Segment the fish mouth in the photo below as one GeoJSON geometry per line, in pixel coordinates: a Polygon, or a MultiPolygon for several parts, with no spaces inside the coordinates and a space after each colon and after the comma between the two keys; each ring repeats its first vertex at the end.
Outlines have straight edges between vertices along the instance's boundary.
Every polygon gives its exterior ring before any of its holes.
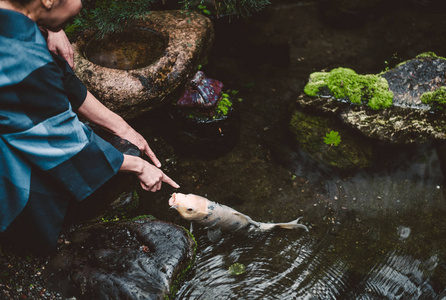
{"type": "Polygon", "coordinates": [[[171,196],[170,200],[169,198],[169,205],[172,207],[170,208],[175,208],[179,206],[175,205],[176,203],[176,193],[174,193],[171,196]]]}

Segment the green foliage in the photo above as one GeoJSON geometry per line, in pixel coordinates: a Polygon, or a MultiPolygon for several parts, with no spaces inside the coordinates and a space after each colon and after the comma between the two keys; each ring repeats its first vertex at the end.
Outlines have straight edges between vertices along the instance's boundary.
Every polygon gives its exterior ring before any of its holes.
{"type": "Polygon", "coordinates": [[[98,31],[98,37],[102,38],[105,34],[117,32],[120,32],[134,20],[142,18],[150,11],[150,4],[156,0],[134,0],[130,1],[122,0],[97,0],[91,7],[87,7],[75,18],[74,22],[67,27],[68,31],[90,29],[98,31]]]}
{"type": "Polygon", "coordinates": [[[211,108],[211,113],[207,108],[205,114],[201,109],[186,110],[183,115],[188,119],[193,120],[196,122],[207,122],[213,120],[225,119],[232,110],[234,105],[234,101],[242,102],[243,100],[242,98],[238,98],[234,97],[238,94],[238,90],[228,90],[221,93],[221,98],[218,102],[214,108],[211,108]]]}
{"type": "Polygon", "coordinates": [[[227,115],[229,111],[233,104],[229,98],[229,94],[225,93],[222,93],[222,98],[218,103],[217,107],[216,108],[216,114],[221,116],[222,115],[227,115]]]}
{"type": "MultiPolygon", "coordinates": [[[[150,12],[152,4],[157,0],[85,0],[84,8],[78,16],[64,29],[69,36],[86,29],[97,31],[98,38],[102,38],[105,34],[122,32],[124,28],[134,20],[143,18],[150,12]]],[[[197,11],[207,16],[216,15],[214,16],[235,15],[241,17],[249,16],[254,12],[259,11],[270,4],[270,0],[178,0],[179,8],[191,11],[197,11]]]]}
{"type": "Polygon", "coordinates": [[[246,269],[244,265],[240,263],[235,263],[229,267],[228,272],[232,275],[239,275],[244,273],[246,269]]]}
{"type": "MultiPolygon", "coordinates": [[[[229,90],[227,91],[222,93],[222,99],[219,101],[215,111],[216,114],[215,114],[214,118],[221,118],[222,116],[226,116],[230,111],[233,105],[233,103],[232,99],[238,94],[238,90],[229,90]]],[[[240,102],[243,100],[239,97],[237,100],[240,102]]]]}
{"type": "Polygon", "coordinates": [[[393,101],[393,94],[389,89],[387,80],[381,76],[368,74],[366,75],[359,75],[353,70],[346,68],[336,68],[327,73],[328,72],[316,72],[310,75],[310,79],[304,89],[305,93],[310,96],[318,96],[322,87],[327,87],[332,94],[337,99],[348,99],[351,103],[358,104],[367,103],[368,106],[374,110],[383,109],[391,106],[393,101]]]}
{"type": "Polygon", "coordinates": [[[203,5],[199,4],[201,5],[197,5],[199,6],[197,7],[199,11],[200,11],[205,15],[210,15],[211,13],[207,8],[207,6],[203,5]]]}
{"type": "Polygon", "coordinates": [[[427,92],[423,94],[422,94],[420,99],[423,103],[431,105],[432,109],[437,109],[442,111],[446,111],[446,88],[445,86],[441,86],[436,90],[431,92],[427,92]]]}
{"type": "Polygon", "coordinates": [[[184,9],[189,10],[193,10],[200,11],[206,15],[224,16],[229,15],[235,15],[241,17],[245,17],[249,16],[253,13],[261,10],[271,3],[270,0],[184,0],[179,2],[183,4],[184,9]]]}
{"type": "Polygon", "coordinates": [[[327,145],[334,146],[332,145],[337,146],[340,144],[341,140],[341,138],[338,132],[336,131],[330,131],[330,133],[327,133],[325,137],[324,136],[324,141],[327,145]]]}

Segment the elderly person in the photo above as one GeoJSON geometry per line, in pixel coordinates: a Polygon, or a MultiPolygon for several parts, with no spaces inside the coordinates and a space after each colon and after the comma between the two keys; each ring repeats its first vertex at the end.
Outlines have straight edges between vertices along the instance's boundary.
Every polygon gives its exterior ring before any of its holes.
{"type": "Polygon", "coordinates": [[[160,189],[163,182],[176,188],[180,187],[159,169],[160,163],[143,137],[134,130],[120,117],[103,106],[86,88],[75,75],[65,60],[49,51],[47,44],[38,27],[41,26],[55,32],[59,31],[67,21],[76,15],[81,9],[81,0],[0,0],[0,226],[0,241],[28,245],[30,249],[45,251],[54,249],[68,205],[73,200],[82,201],[119,171],[135,173],[143,189],[154,192],[160,189]],[[151,159],[154,165],[138,157],[124,155],[99,137],[88,127],[79,121],[78,115],[95,124],[134,144],[151,159]]]}

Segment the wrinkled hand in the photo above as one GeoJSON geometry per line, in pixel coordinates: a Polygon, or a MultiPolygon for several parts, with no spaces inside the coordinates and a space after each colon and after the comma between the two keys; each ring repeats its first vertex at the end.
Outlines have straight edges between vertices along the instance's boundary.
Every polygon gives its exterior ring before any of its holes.
{"type": "Polygon", "coordinates": [[[50,51],[63,57],[68,63],[70,67],[74,69],[74,54],[73,49],[64,31],[62,30],[55,32],[47,30],[48,35],[47,40],[48,47],[50,51]]]}
{"type": "Polygon", "coordinates": [[[125,139],[137,146],[141,152],[147,155],[155,165],[159,168],[161,167],[161,163],[160,162],[157,158],[154,152],[152,151],[144,137],[132,128],[133,127],[128,126],[124,133],[120,134],[117,135],[124,139],[125,139]]]}
{"type": "Polygon", "coordinates": [[[141,173],[138,173],[137,176],[140,182],[142,188],[147,191],[155,192],[161,189],[162,183],[164,182],[170,185],[175,188],[179,188],[179,185],[166,175],[159,169],[146,161],[144,161],[144,166],[141,173]]]}

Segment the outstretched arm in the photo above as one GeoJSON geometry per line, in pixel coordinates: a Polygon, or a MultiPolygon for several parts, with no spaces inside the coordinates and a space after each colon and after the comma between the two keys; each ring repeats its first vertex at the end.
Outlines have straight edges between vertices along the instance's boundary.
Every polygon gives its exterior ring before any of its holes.
{"type": "Polygon", "coordinates": [[[127,140],[136,145],[141,151],[149,156],[156,167],[145,160],[135,156],[124,155],[124,160],[119,171],[124,172],[130,172],[136,174],[143,189],[154,192],[160,189],[163,182],[167,183],[176,189],[180,186],[159,169],[161,165],[154,153],[150,148],[146,140],[118,115],[107,108],[100,102],[88,91],[87,96],[85,100],[78,110],[77,113],[89,121],[96,124],[118,136],[127,140]]]}
{"type": "Polygon", "coordinates": [[[77,113],[89,121],[122,138],[127,140],[137,146],[142,153],[146,154],[157,167],[161,167],[161,164],[154,153],[149,146],[146,140],[137,132],[121,117],[107,108],[89,92],[87,92],[87,96],[85,100],[78,110],[77,113]]]}

